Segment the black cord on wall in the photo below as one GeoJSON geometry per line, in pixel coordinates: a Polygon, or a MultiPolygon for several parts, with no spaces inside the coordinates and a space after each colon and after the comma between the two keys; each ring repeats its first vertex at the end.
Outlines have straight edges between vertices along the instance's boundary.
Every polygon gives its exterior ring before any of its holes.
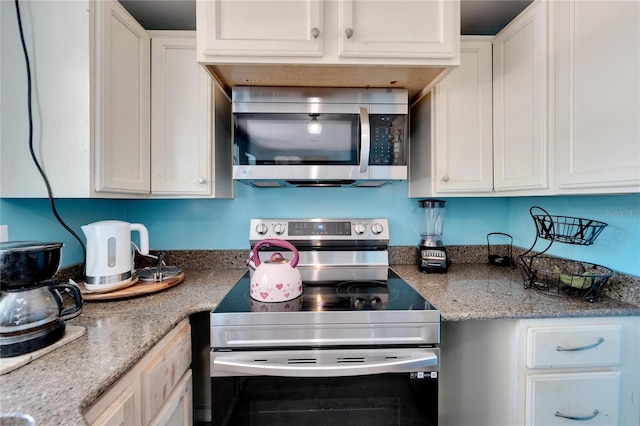
{"type": "Polygon", "coordinates": [[[81,276],[75,281],[83,281],[85,277],[86,246],[82,240],[64,221],[60,216],[56,208],[50,184],[48,179],[35,154],[33,146],[33,125],[32,102],[32,82],[30,68],[30,61],[25,41],[20,11],[19,0],[15,0],[15,4],[20,37],[26,66],[27,78],[28,107],[29,141],[29,148],[32,159],[45,184],[51,209],[55,217],[62,226],[80,243],[83,253],[83,260],[81,268],[81,276]]]}

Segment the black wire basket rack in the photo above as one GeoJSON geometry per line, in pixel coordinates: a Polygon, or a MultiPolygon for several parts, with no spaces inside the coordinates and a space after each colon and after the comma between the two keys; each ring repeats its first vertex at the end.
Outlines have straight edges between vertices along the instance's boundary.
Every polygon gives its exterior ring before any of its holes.
{"type": "Polygon", "coordinates": [[[521,273],[526,288],[532,288],[546,294],[554,296],[578,298],[593,302],[600,296],[603,288],[613,273],[611,269],[592,263],[563,259],[546,256],[533,255],[531,256],[519,256],[515,262],[521,273]]]}
{"type": "Polygon", "coordinates": [[[529,210],[536,228],[536,237],[530,249],[515,259],[515,264],[519,269],[524,281],[525,288],[533,288],[548,295],[579,298],[593,302],[599,297],[604,286],[613,273],[611,269],[591,263],[544,256],[554,242],[585,246],[591,245],[607,225],[606,223],[590,219],[565,216],[550,215],[547,211],[540,207],[534,206],[529,210]],[[547,245],[543,250],[534,252],[539,239],[547,240],[547,245]]]}

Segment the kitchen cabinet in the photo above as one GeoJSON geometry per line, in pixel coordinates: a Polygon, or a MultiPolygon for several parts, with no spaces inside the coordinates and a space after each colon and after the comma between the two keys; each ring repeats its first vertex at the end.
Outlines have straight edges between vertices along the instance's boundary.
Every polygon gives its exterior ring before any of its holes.
{"type": "Polygon", "coordinates": [[[555,25],[556,41],[554,56],[555,66],[555,105],[556,185],[557,193],[593,193],[640,192],[640,61],[640,2],[617,1],[601,2],[575,0],[551,3],[557,16],[555,25]]]}
{"type": "Polygon", "coordinates": [[[412,86],[410,93],[416,93],[444,75],[450,67],[455,67],[459,62],[459,1],[439,0],[424,2],[407,1],[303,0],[281,0],[273,2],[216,0],[208,2],[197,2],[198,61],[207,65],[214,76],[228,89],[236,85],[359,87],[401,87],[412,86]]]}
{"type": "Polygon", "coordinates": [[[91,406],[85,415],[88,424],[93,425],[192,425],[192,377],[190,368],[191,360],[191,337],[189,321],[185,319],[170,332],[158,343],[95,403],[91,406]]]}
{"type": "Polygon", "coordinates": [[[548,18],[546,2],[534,2],[494,37],[476,37],[462,36],[461,41],[461,65],[436,85],[430,97],[425,97],[411,106],[413,121],[426,121],[415,126],[411,131],[409,196],[470,196],[543,195],[552,193],[550,165],[553,159],[547,130],[548,118],[547,92],[548,18]]]}
{"type": "Polygon", "coordinates": [[[94,119],[95,123],[95,172],[96,192],[119,192],[145,194],[149,192],[150,180],[150,134],[149,130],[150,102],[150,47],[149,36],[142,26],[116,1],[101,1],[95,3],[95,25],[93,50],[95,63],[94,119]]]}
{"type": "Polygon", "coordinates": [[[151,36],[152,53],[151,120],[151,193],[155,196],[214,196],[220,198],[232,198],[233,183],[231,179],[231,111],[230,100],[208,73],[196,60],[196,34],[190,31],[152,31],[151,36]]]}
{"type": "Polygon", "coordinates": [[[442,363],[440,383],[440,425],[484,425],[507,424],[542,425],[568,424],[568,417],[591,418],[589,424],[615,424],[636,425],[640,424],[640,366],[637,358],[640,348],[640,324],[637,317],[596,317],[592,318],[569,318],[447,322],[442,322],[442,363]]]}
{"type": "MultiPolygon", "coordinates": [[[[33,140],[34,150],[50,182],[54,197],[63,198],[110,197],[114,194],[141,194],[149,191],[149,38],[140,26],[117,1],[76,1],[72,2],[21,2],[23,24],[30,58],[33,95],[33,140]]],[[[14,7],[12,3],[2,2],[2,32],[3,50],[0,75],[2,88],[1,196],[6,197],[45,197],[48,193],[31,158],[28,145],[27,80],[14,7]]]]}
{"type": "Polygon", "coordinates": [[[411,138],[409,148],[409,197],[419,197],[438,195],[446,196],[493,195],[493,166],[492,61],[492,36],[462,36],[461,41],[461,64],[436,85],[435,89],[411,106],[411,138]]]}
{"type": "Polygon", "coordinates": [[[492,154],[493,150],[492,113],[492,37],[461,37],[461,65],[453,71],[434,88],[435,133],[433,150],[434,194],[489,192],[493,192],[493,171],[492,154]]]}
{"type": "Polygon", "coordinates": [[[532,195],[551,193],[550,177],[552,148],[548,136],[548,110],[549,106],[547,70],[549,53],[548,28],[548,1],[535,1],[497,34],[493,42],[493,102],[494,188],[496,192],[537,190],[532,195]]]}

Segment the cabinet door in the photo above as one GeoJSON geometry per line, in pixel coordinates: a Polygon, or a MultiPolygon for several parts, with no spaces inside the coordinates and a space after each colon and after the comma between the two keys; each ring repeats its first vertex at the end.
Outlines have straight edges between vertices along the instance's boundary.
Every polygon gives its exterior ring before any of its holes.
{"type": "Polygon", "coordinates": [[[344,57],[416,58],[454,58],[459,45],[459,2],[448,0],[420,1],[407,0],[393,1],[374,1],[340,0],[338,23],[339,56],[344,57]]]}
{"type": "Polygon", "coordinates": [[[562,191],[594,189],[588,192],[619,192],[640,191],[640,33],[640,3],[636,1],[609,1],[605,2],[572,0],[554,3],[557,13],[556,75],[556,118],[557,188],[562,191]]]}
{"type": "Polygon", "coordinates": [[[526,381],[526,425],[539,426],[568,425],[580,420],[590,425],[617,425],[619,416],[620,372],[595,372],[591,373],[576,373],[528,375],[526,381]]]}
{"type": "Polygon", "coordinates": [[[148,424],[151,419],[155,417],[172,393],[191,364],[191,340],[190,328],[187,323],[186,326],[179,327],[176,335],[160,347],[160,352],[151,356],[145,364],[140,374],[141,396],[143,403],[142,418],[144,424],[148,424]]]}
{"type": "Polygon", "coordinates": [[[172,393],[167,399],[156,417],[150,423],[150,425],[156,426],[191,426],[193,422],[192,397],[193,397],[192,384],[192,370],[188,370],[178,383],[172,393]]]}
{"type": "Polygon", "coordinates": [[[91,422],[91,426],[124,426],[133,424],[136,415],[135,406],[135,396],[133,388],[126,388],[111,405],[109,405],[95,421],[91,422]]]}
{"type": "Polygon", "coordinates": [[[151,132],[152,143],[151,190],[153,194],[193,194],[206,195],[211,193],[212,164],[211,145],[211,112],[213,83],[211,78],[204,68],[197,63],[195,33],[181,37],[175,36],[164,37],[160,36],[152,38],[152,87],[151,132]]]}
{"type": "Polygon", "coordinates": [[[494,170],[494,187],[496,191],[507,190],[527,190],[548,188],[548,157],[547,116],[548,112],[547,97],[547,58],[548,54],[547,31],[547,1],[535,1],[494,38],[494,44],[494,170]]]}
{"type": "Polygon", "coordinates": [[[492,138],[492,50],[491,37],[483,40],[473,38],[461,41],[461,65],[449,73],[446,78],[437,85],[434,91],[435,107],[435,170],[434,183],[436,193],[477,192],[489,192],[493,191],[492,138]]]}
{"type": "Polygon", "coordinates": [[[95,89],[96,167],[96,191],[140,193],[148,193],[150,189],[150,83],[150,41],[146,32],[117,1],[102,1],[96,3],[95,60],[96,85],[95,89]]]}
{"type": "Polygon", "coordinates": [[[249,56],[322,56],[324,32],[322,25],[322,2],[318,0],[279,0],[269,1],[251,0],[245,1],[225,0],[197,1],[198,29],[203,31],[204,55],[249,56]]]}

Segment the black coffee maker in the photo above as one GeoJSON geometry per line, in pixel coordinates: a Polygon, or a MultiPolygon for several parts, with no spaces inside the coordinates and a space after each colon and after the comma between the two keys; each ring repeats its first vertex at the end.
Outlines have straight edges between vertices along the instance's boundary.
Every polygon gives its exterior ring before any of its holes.
{"type": "Polygon", "coordinates": [[[421,241],[419,247],[419,271],[427,273],[446,273],[450,264],[444,244],[442,242],[442,235],[445,201],[436,199],[426,199],[418,201],[414,215],[417,228],[421,236],[421,241]]]}
{"type": "Polygon", "coordinates": [[[83,302],[79,287],[72,283],[59,283],[53,278],[59,267],[62,243],[43,243],[31,241],[27,242],[5,242],[0,244],[0,358],[12,357],[32,352],[52,344],[62,338],[65,332],[65,320],[70,319],[80,314],[83,302]],[[74,306],[65,309],[63,299],[69,297],[74,300],[74,306]]]}

